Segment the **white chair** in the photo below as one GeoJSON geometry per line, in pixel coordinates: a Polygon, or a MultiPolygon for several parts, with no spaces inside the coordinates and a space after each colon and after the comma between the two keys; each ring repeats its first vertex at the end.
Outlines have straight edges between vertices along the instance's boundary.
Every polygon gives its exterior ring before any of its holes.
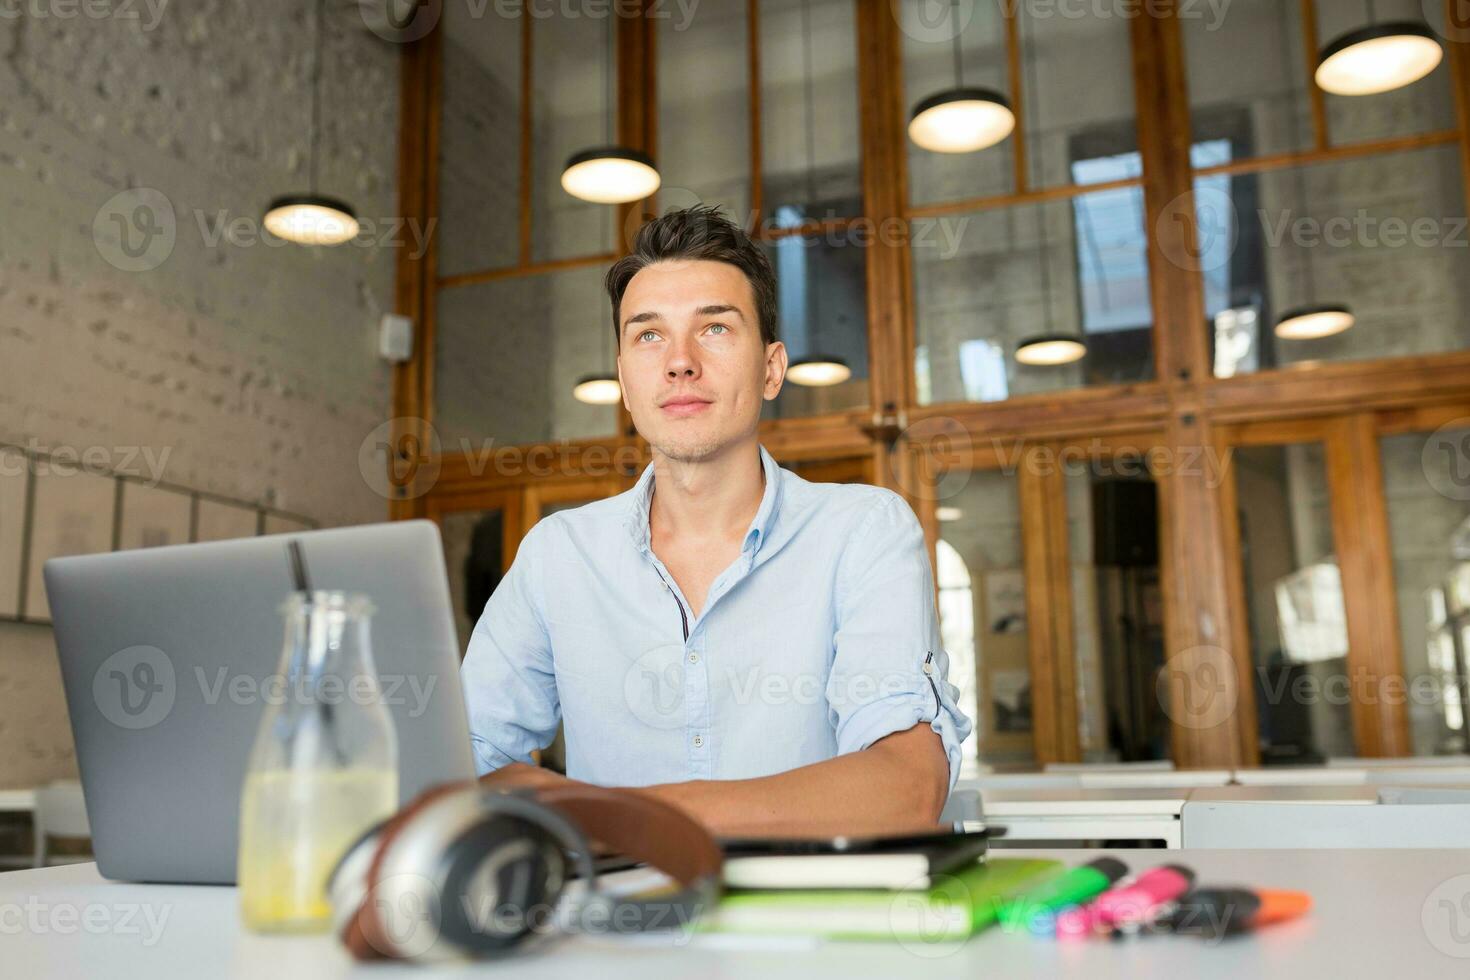
{"type": "MultiPolygon", "coordinates": [[[[58,781],[37,790],[34,817],[34,831],[35,845],[33,867],[42,868],[48,866],[48,838],[53,837],[90,838],[91,834],[81,784],[73,781],[58,781]]],[[[53,863],[78,863],[92,860],[91,856],[66,856],[55,858],[53,863]]]]}
{"type": "Polygon", "coordinates": [[[1183,847],[1228,849],[1399,848],[1470,849],[1470,803],[1426,803],[1409,805],[1239,802],[1187,801],[1181,814],[1183,847]]]}

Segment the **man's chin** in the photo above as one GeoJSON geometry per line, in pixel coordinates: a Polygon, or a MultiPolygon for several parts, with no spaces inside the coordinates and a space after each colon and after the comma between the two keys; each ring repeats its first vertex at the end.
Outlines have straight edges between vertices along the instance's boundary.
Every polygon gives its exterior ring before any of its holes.
{"type": "Polygon", "coordinates": [[[652,448],[668,460],[683,463],[697,463],[706,461],[718,455],[726,444],[718,442],[694,441],[664,442],[652,444],[652,448]]]}
{"type": "Polygon", "coordinates": [[[671,435],[666,433],[650,440],[650,447],[670,461],[685,463],[697,463],[706,461],[719,455],[733,440],[715,435],[689,432],[671,435]]]}

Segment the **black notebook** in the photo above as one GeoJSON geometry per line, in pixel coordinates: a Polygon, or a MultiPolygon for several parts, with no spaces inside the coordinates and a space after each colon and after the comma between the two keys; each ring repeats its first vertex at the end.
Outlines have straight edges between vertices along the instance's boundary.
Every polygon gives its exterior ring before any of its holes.
{"type": "Polygon", "coordinates": [[[975,831],[869,838],[839,838],[816,840],[739,839],[720,842],[725,853],[724,880],[731,889],[930,889],[938,877],[962,870],[984,860],[991,831],[975,831]]]}

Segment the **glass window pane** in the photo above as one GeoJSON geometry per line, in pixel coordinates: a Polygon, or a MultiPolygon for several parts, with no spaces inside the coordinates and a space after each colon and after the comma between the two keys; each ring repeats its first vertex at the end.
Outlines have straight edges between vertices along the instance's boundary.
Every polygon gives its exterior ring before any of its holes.
{"type": "MultiPolygon", "coordinates": [[[[1309,149],[1315,145],[1310,95],[1317,58],[1306,59],[1299,3],[1282,0],[1236,0],[1218,12],[1210,5],[1198,3],[1193,16],[1181,16],[1195,141],[1199,142],[1230,133],[1229,158],[1236,160],[1309,149]]],[[[1347,97],[1323,93],[1330,139],[1335,146],[1434,131],[1454,126],[1447,57],[1432,74],[1409,86],[1380,95],[1347,97]]],[[[1316,0],[1318,49],[1345,33],[1368,24],[1366,5],[1360,0],[1316,0]]],[[[1434,0],[1381,0],[1376,5],[1376,22],[1399,20],[1427,21],[1438,31],[1444,26],[1443,5],[1434,0]]]]}
{"type": "Polygon", "coordinates": [[[950,473],[943,479],[938,511],[940,526],[936,566],[942,639],[950,661],[950,681],[961,689],[960,707],[975,721],[975,738],[966,741],[964,750],[985,763],[1035,763],[1024,574],[1019,504],[1015,475],[996,471],[950,473]]]}
{"type": "MultiPolygon", "coordinates": [[[[905,137],[908,155],[910,203],[917,205],[1010,193],[1015,190],[1012,145],[1009,140],[973,153],[943,153],[924,149],[905,137]]],[[[898,5],[897,12],[901,32],[906,114],[911,115],[914,105],[933,94],[956,87],[951,6],[947,0],[917,0],[898,5]]],[[[961,81],[965,87],[985,87],[1010,97],[1004,21],[999,3],[961,3],[954,6],[961,42],[961,81]]]]}
{"type": "Polygon", "coordinates": [[[498,446],[609,435],[616,431],[615,405],[588,405],[576,400],[571,391],[581,375],[614,371],[610,305],[602,286],[603,268],[599,265],[534,276],[524,276],[441,290],[437,300],[435,402],[435,428],[446,452],[480,448],[488,438],[498,446]]]}
{"type": "Polygon", "coordinates": [[[1138,761],[1170,758],[1171,725],[1158,695],[1157,679],[1164,662],[1164,632],[1158,558],[1159,533],[1156,485],[1140,457],[1124,457],[1067,468],[1066,491],[1071,560],[1080,744],[1085,761],[1138,761]]]}
{"type": "Polygon", "coordinates": [[[461,658],[466,650],[473,629],[503,575],[503,513],[498,509],[452,512],[441,515],[440,524],[461,658]]]}
{"type": "Polygon", "coordinates": [[[1307,149],[1314,145],[1310,102],[1306,87],[1309,79],[1302,38],[1299,3],[1294,0],[1235,0],[1219,15],[1206,4],[1195,5],[1196,16],[1180,16],[1192,113],[1193,136],[1196,143],[1228,138],[1223,162],[1307,149]]]}
{"type": "Polygon", "coordinates": [[[1470,344],[1470,295],[1464,189],[1457,148],[1449,146],[1241,176],[1206,176],[1196,181],[1200,267],[1205,281],[1207,325],[1214,348],[1214,371],[1219,378],[1304,361],[1340,361],[1454,351],[1470,344]],[[1347,306],[1356,320],[1350,330],[1316,339],[1280,339],[1274,334],[1277,321],[1287,310],[1320,305],[1347,306]]]}
{"type": "Polygon", "coordinates": [[[1254,672],[1262,762],[1315,762],[1329,756],[1355,756],[1347,691],[1347,632],[1343,592],[1335,554],[1323,448],[1319,443],[1237,448],[1233,457],[1244,581],[1254,672]]]}
{"type": "MultiPolygon", "coordinates": [[[[832,237],[791,235],[761,243],[777,276],[778,337],[786,346],[789,363],[814,355],[839,358],[852,372],[848,380],[833,385],[811,386],[797,384],[789,373],[776,400],[763,403],[763,418],[788,418],[843,411],[864,406],[868,399],[868,374],[866,266],[866,249],[837,235],[832,237]]],[[[781,210],[794,224],[798,219],[793,209],[781,210]]]]}
{"type": "Polygon", "coordinates": [[[991,401],[1088,385],[1132,382],[1153,377],[1152,320],[1141,189],[1127,188],[1084,195],[1072,200],[912,221],[918,400],[923,404],[957,401],[991,401]],[[1050,333],[1085,336],[1089,352],[1082,360],[1058,366],[1034,366],[1017,362],[1017,348],[1026,337],[1050,333]]]}
{"type": "Polygon", "coordinates": [[[687,24],[673,16],[657,20],[658,162],[662,182],[658,195],[658,213],[702,202],[720,206],[740,227],[750,229],[750,127],[749,120],[748,15],[744,2],[702,6],[687,24]]]}
{"type": "Polygon", "coordinates": [[[452,3],[445,6],[442,32],[442,96],[439,151],[438,271],[445,276],[483,269],[514,266],[519,260],[520,106],[521,97],[520,20],[472,16],[466,4],[452,3]]]}
{"type": "Polygon", "coordinates": [[[615,143],[616,83],[613,37],[619,20],[605,10],[598,15],[533,16],[532,43],[533,72],[532,171],[532,262],[599,254],[612,250],[614,241],[610,217],[616,206],[591,203],[572,196],[561,187],[560,178],[568,157],[582,150],[615,143]]]}
{"type": "Polygon", "coordinates": [[[763,221],[770,221],[784,207],[811,218],[852,217],[862,213],[855,23],[855,4],[850,0],[759,0],[760,30],[763,221]]]}
{"type": "Polygon", "coordinates": [[[1028,176],[1032,188],[1109,180],[1137,173],[1111,174],[1098,166],[1078,168],[1073,161],[1137,156],[1130,18],[1112,15],[1111,8],[1044,4],[1019,4],[1023,99],[1028,176]]]}
{"type": "Polygon", "coordinates": [[[1464,713],[1470,670],[1470,418],[1430,434],[1416,433],[1388,437],[1380,441],[1396,584],[1405,679],[1408,683],[1411,736],[1415,755],[1470,752],[1464,713]]]}

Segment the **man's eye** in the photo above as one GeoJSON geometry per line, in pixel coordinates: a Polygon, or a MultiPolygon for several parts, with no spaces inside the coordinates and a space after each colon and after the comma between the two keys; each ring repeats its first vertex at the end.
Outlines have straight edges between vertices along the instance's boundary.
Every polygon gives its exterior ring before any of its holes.
{"type": "Polygon", "coordinates": [[[728,333],[729,329],[726,325],[722,324],[713,324],[709,329],[713,331],[717,330],[728,333]]]}
{"type": "Polygon", "coordinates": [[[655,331],[649,330],[640,334],[637,339],[641,341],[648,337],[657,336],[655,331]]]}

